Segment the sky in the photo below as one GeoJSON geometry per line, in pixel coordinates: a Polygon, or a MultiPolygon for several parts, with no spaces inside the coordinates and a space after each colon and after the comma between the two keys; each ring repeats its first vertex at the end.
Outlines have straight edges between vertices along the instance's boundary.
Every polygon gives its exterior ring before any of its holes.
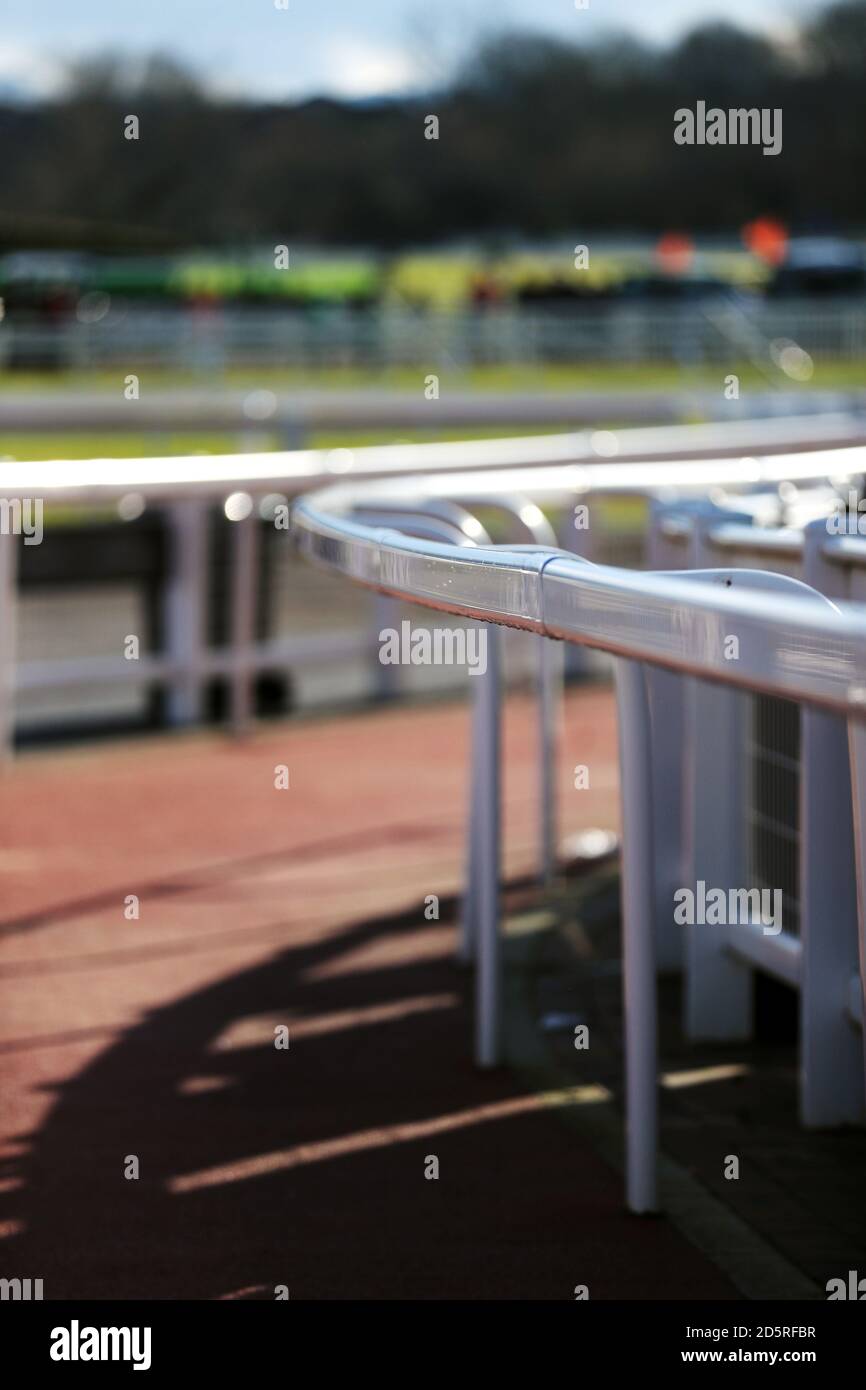
{"type": "Polygon", "coordinates": [[[580,38],[611,29],[626,29],[650,41],[663,43],[703,21],[720,18],[750,28],[785,34],[801,14],[821,5],[807,0],[587,0],[587,8],[578,9],[574,0],[286,0],[241,0],[0,0],[0,95],[32,99],[51,95],[62,87],[66,60],[108,50],[141,56],[158,50],[179,57],[215,90],[227,95],[282,100],[320,93],[352,97],[392,94],[440,82],[479,36],[504,28],[521,27],[557,36],[580,38]]]}

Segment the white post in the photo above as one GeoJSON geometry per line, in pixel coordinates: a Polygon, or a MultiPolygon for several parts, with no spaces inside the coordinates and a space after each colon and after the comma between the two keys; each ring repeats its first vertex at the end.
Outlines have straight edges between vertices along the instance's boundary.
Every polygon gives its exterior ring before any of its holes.
{"type": "Polygon", "coordinates": [[[652,726],[653,806],[655,873],[654,909],[659,970],[672,971],[682,969],[684,948],[683,929],[675,923],[673,915],[673,893],[683,885],[683,766],[684,680],[679,674],[648,667],[646,674],[652,726]]]}
{"type": "Polygon", "coordinates": [[[257,511],[255,507],[248,516],[232,523],[231,619],[230,627],[231,647],[234,660],[231,676],[231,722],[235,734],[242,734],[248,730],[253,716],[253,679],[254,673],[252,649],[254,644],[260,533],[257,511]]]}
{"type": "Polygon", "coordinates": [[[485,625],[487,644],[487,666],[484,674],[471,678],[479,681],[482,690],[478,696],[479,718],[474,732],[480,733],[478,760],[477,854],[475,894],[477,906],[476,1033],[475,1058],[477,1065],[486,1068],[494,1066],[500,1061],[501,999],[501,974],[502,968],[499,911],[500,849],[500,746],[501,740],[500,633],[497,625],[485,625]]]}
{"type": "Polygon", "coordinates": [[[169,508],[170,549],[170,571],[163,599],[166,655],[181,671],[172,677],[167,691],[166,708],[168,722],[172,724],[194,723],[201,719],[203,711],[203,688],[202,659],[204,654],[207,575],[207,503],[191,499],[175,503],[169,508]]]}
{"type": "Polygon", "coordinates": [[[621,876],[627,1135],[626,1186],[628,1207],[637,1214],[658,1210],[658,1175],[657,1015],[653,877],[653,812],[650,720],[644,669],[639,663],[618,659],[615,664],[619,741],[622,835],[621,876]]]}
{"type": "MultiPolygon", "coordinates": [[[[674,891],[687,885],[686,836],[683,811],[685,785],[691,748],[684,734],[689,683],[678,675],[659,668],[646,669],[652,724],[653,752],[653,788],[656,882],[655,889],[658,968],[665,971],[682,969],[685,951],[684,931],[673,918],[674,891]]],[[[708,509],[709,503],[671,505],[655,498],[650,501],[647,549],[650,570],[684,571],[691,560],[696,566],[702,558],[695,554],[690,531],[695,512],[708,509]],[[676,518],[682,529],[671,534],[666,528],[676,518]]]]}
{"type": "Polygon", "coordinates": [[[558,857],[557,829],[558,819],[557,770],[559,746],[559,724],[562,707],[563,659],[563,644],[544,636],[538,636],[538,692],[540,799],[540,880],[545,887],[550,886],[555,875],[558,857]]]}
{"type": "MultiPolygon", "coordinates": [[[[682,886],[696,894],[701,880],[708,889],[746,886],[746,832],[744,812],[746,780],[746,721],[750,712],[747,693],[687,677],[684,690],[685,800],[683,821],[685,841],[683,861],[687,876],[682,886]]],[[[729,954],[727,926],[696,923],[685,928],[686,978],[684,996],[686,1035],[693,1039],[732,1040],[749,1038],[753,1030],[753,971],[729,954]]],[[[704,570],[709,557],[703,531],[713,523],[712,513],[706,521],[696,512],[693,519],[692,566],[704,570]]]]}
{"type": "Polygon", "coordinates": [[[401,667],[395,663],[384,663],[379,659],[380,647],[379,633],[385,629],[392,628],[399,631],[403,607],[400,601],[388,595],[377,592],[373,593],[370,640],[370,652],[373,665],[373,684],[376,697],[383,700],[399,696],[401,687],[400,674],[401,667]]]}
{"type": "Polygon", "coordinates": [[[480,781],[478,767],[481,743],[481,716],[483,708],[483,677],[478,677],[476,683],[471,719],[470,748],[469,765],[470,771],[467,804],[465,855],[465,883],[461,906],[461,917],[457,956],[458,962],[469,963],[475,959],[477,938],[478,904],[477,884],[479,856],[478,813],[480,781]]]}
{"type": "MultiPolygon", "coordinates": [[[[592,563],[593,560],[592,507],[591,494],[586,491],[575,493],[575,502],[558,519],[556,534],[559,547],[592,563]],[[588,508],[589,527],[576,528],[574,508],[578,504],[588,508]]],[[[566,642],[563,657],[564,675],[571,677],[586,677],[592,670],[592,655],[586,647],[566,642]]]]}
{"type": "MultiPolygon", "coordinates": [[[[849,744],[845,719],[804,705],[801,716],[800,847],[800,910],[802,957],[800,1000],[801,1040],[801,1114],[804,1125],[822,1127],[861,1121],[864,1113],[864,1066],[861,1042],[845,1008],[852,977],[858,972],[858,923],[849,744]]],[[[829,538],[825,521],[815,521],[804,528],[804,581],[828,597],[846,597],[846,571],[828,562],[822,551],[829,538]]]]}
{"type": "MultiPolygon", "coordinates": [[[[697,894],[699,881],[708,889],[747,886],[744,812],[746,695],[739,691],[689,678],[687,682],[685,742],[688,750],[685,815],[686,851],[684,858],[688,878],[681,886],[697,894]]],[[[686,988],[685,993],[685,1029],[691,1039],[733,1040],[750,1038],[753,1025],[753,972],[728,952],[728,931],[724,925],[695,924],[685,927],[686,988]]]]}
{"type": "Polygon", "coordinates": [[[18,539],[15,534],[0,530],[0,764],[12,758],[14,743],[15,719],[16,657],[18,539]]]}
{"type": "Polygon", "coordinates": [[[863,1027],[862,1032],[862,1045],[866,1064],[866,726],[860,721],[852,719],[848,724],[854,815],[854,832],[857,874],[858,908],[859,965],[863,1027]]]}

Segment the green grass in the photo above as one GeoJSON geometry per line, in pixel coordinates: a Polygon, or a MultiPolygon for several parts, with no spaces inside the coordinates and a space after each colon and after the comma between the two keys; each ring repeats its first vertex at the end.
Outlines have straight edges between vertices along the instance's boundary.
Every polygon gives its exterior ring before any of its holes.
{"type": "MultiPolygon", "coordinates": [[[[24,461],[186,456],[197,453],[225,454],[239,452],[238,433],[182,435],[93,433],[7,433],[0,437],[0,467],[4,458],[24,461]]],[[[570,427],[564,423],[560,426],[527,426],[522,430],[514,426],[419,430],[414,432],[386,430],[347,434],[343,432],[315,432],[308,437],[305,447],[320,449],[353,447],[358,448],[382,444],[435,442],[513,437],[520,434],[542,435],[565,431],[570,427]]],[[[256,432],[256,448],[263,450],[277,450],[285,447],[276,435],[256,432]]]]}
{"type": "Polygon", "coordinates": [[[197,453],[228,453],[237,450],[237,441],[233,436],[224,434],[179,435],[45,432],[0,433],[0,456],[21,460],[85,459],[105,457],[121,458],[182,455],[197,453]]]}
{"type": "MultiPolygon", "coordinates": [[[[673,363],[615,363],[600,362],[556,365],[512,364],[456,370],[432,363],[429,368],[396,367],[380,370],[338,367],[316,371],[288,368],[236,369],[210,374],[140,368],[142,391],[181,389],[217,390],[266,388],[271,390],[381,388],[421,392],[428,370],[438,372],[441,391],[483,390],[496,392],[523,389],[561,391],[634,389],[679,391],[702,388],[722,390],[725,376],[734,372],[740,379],[741,390],[770,388],[768,377],[748,362],[696,366],[685,370],[673,363]]],[[[17,393],[48,391],[108,391],[122,393],[124,375],[136,367],[125,363],[122,371],[77,373],[0,372],[0,391],[17,393]]],[[[806,390],[817,388],[840,389],[866,386],[866,358],[838,359],[817,359],[814,374],[808,383],[789,382],[776,372],[771,383],[806,390]]]]}
{"type": "MultiPolygon", "coordinates": [[[[683,370],[672,364],[598,364],[480,367],[460,373],[440,372],[441,392],[474,390],[505,393],[522,389],[561,392],[634,390],[686,392],[702,389],[723,389],[724,376],[736,371],[742,392],[772,389],[765,376],[748,363],[683,370]]],[[[0,456],[29,460],[186,455],[198,452],[219,454],[238,451],[241,430],[231,432],[171,433],[122,433],[22,432],[0,435],[0,456]]],[[[287,370],[232,370],[217,378],[173,372],[142,372],[142,390],[167,390],[194,387],[204,391],[226,389],[347,389],[382,388],[421,392],[425,371],[400,367],[377,373],[339,367],[316,373],[287,370]]],[[[571,428],[565,420],[559,425],[540,426],[514,424],[451,429],[339,431],[313,432],[306,443],[313,448],[354,447],[390,443],[492,438],[560,432],[571,428]]],[[[0,373],[0,390],[17,394],[50,390],[122,392],[121,373],[0,373]]],[[[866,386],[866,359],[818,361],[812,380],[804,384],[786,383],[791,389],[854,389],[866,386]]],[[[249,427],[245,435],[253,435],[261,449],[282,448],[279,436],[249,427]]],[[[598,428],[615,428],[621,423],[615,419],[595,421],[598,428]]]]}

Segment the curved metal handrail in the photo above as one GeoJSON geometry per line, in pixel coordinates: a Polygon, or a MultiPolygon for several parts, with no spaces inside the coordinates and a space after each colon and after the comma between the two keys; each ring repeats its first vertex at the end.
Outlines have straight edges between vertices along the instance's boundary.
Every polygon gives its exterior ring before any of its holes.
{"type": "MultiPolygon", "coordinates": [[[[866,700],[866,617],[861,609],[842,605],[830,614],[798,599],[708,585],[699,575],[638,572],[607,566],[587,566],[565,552],[552,549],[491,546],[468,549],[417,540],[395,530],[368,527],[354,519],[353,510],[366,504],[366,487],[342,485],[303,498],[293,508],[293,528],[301,552],[366,586],[437,610],[464,617],[521,628],[675,671],[774,695],[807,701],[859,716],[866,700]],[[734,632],[739,640],[738,659],[726,657],[725,638],[734,632]]],[[[425,492],[435,491],[435,480],[424,479],[425,492]]]]}

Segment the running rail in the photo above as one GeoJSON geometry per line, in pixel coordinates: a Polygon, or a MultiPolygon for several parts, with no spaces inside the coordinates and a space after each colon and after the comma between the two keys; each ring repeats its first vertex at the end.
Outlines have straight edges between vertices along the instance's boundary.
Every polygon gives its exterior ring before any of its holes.
{"type": "MultiPolygon", "coordinates": [[[[298,547],[307,557],[369,588],[449,614],[489,624],[509,626],[604,651],[616,658],[623,833],[622,880],[627,1132],[627,1200],[634,1212],[658,1209],[657,1030],[652,741],[647,667],[657,668],[727,686],[793,700],[845,717],[849,727],[851,777],[857,806],[866,803],[866,610],[830,603],[794,579],[780,589],[777,577],[757,571],[740,572],[736,585],[729,570],[647,573],[591,564],[557,549],[540,546],[455,546],[404,535],[397,528],[365,525],[356,514],[383,502],[382,485],[342,483],[303,498],[293,507],[293,529],[298,547]]],[[[477,1061],[488,1066],[498,1061],[499,945],[487,931],[477,941],[477,1061]]],[[[498,837],[498,703],[494,693],[486,703],[488,756],[476,765],[488,781],[484,802],[487,840],[498,837]]],[[[866,925],[862,908],[866,844],[864,818],[855,812],[857,875],[860,888],[860,989],[866,999],[866,925]]],[[[498,881],[466,885],[485,904],[484,921],[494,918],[498,881]]],[[[417,481],[418,492],[442,498],[449,484],[436,477],[417,481]]],[[[412,487],[404,482],[396,490],[404,507],[412,487]]],[[[495,661],[490,684],[498,687],[495,661]]]]}
{"type": "Polygon", "coordinates": [[[4,463],[0,469],[0,762],[11,754],[17,697],[33,690],[100,683],[119,684],[141,677],[166,688],[170,723],[192,723],[202,716],[205,678],[219,674],[230,680],[232,725],[242,731],[251,716],[254,672],[276,665],[294,666],[368,652],[369,637],[348,632],[336,638],[294,637],[262,643],[254,641],[255,573],[261,536],[252,501],[269,495],[272,502],[288,501],[316,486],[341,478],[382,486],[374,500],[407,502],[422,478],[427,497],[455,501],[493,492],[510,497],[520,492],[559,506],[605,494],[701,496],[716,486],[728,489],[774,488],[780,483],[850,482],[866,471],[866,422],[862,416],[840,415],[608,431],[451,443],[202,456],[4,463]],[[131,668],[123,659],[60,658],[16,664],[17,548],[9,527],[17,504],[104,506],[129,499],[168,507],[169,567],[163,596],[166,648],[131,668]],[[241,507],[231,527],[230,640],[225,648],[209,649],[205,639],[207,595],[206,554],[207,506],[224,504],[230,493],[241,507]]]}
{"type": "Polygon", "coordinates": [[[703,487],[845,476],[866,470],[866,421],[861,417],[820,417],[816,419],[597,431],[459,442],[203,455],[4,462],[0,468],[0,498],[41,498],[45,503],[100,504],[134,493],[154,503],[197,498],[218,501],[237,488],[257,494],[277,490],[292,496],[345,474],[357,481],[419,475],[572,467],[568,486],[582,491],[609,484],[629,464],[629,488],[703,487]]]}
{"type": "MultiPolygon", "coordinates": [[[[597,649],[616,656],[774,696],[807,702],[857,718],[866,718],[866,615],[860,607],[815,608],[807,588],[795,597],[744,590],[728,591],[711,582],[713,572],[648,573],[590,564],[555,548],[494,546],[467,548],[422,541],[390,528],[369,527],[353,519],[353,510],[368,505],[365,487],[341,485],[302,498],[293,508],[292,523],[299,549],[304,555],[374,590],[456,616],[518,628],[597,649]],[[735,661],[725,654],[725,638],[738,637],[739,655],[735,661]]],[[[436,478],[423,480],[423,494],[436,489],[436,478]]]]}

